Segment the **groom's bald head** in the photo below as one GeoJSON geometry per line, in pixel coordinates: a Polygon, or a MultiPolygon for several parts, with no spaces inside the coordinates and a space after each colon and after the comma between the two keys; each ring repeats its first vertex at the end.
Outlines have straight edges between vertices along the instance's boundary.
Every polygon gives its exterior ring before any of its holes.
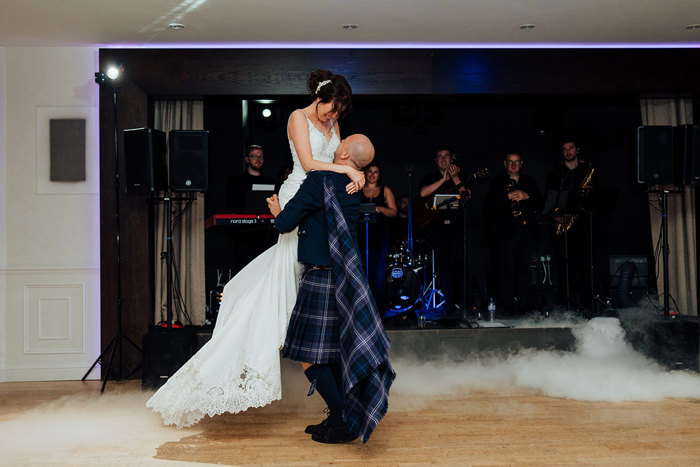
{"type": "Polygon", "coordinates": [[[353,134],[342,140],[335,152],[334,162],[343,165],[349,165],[359,170],[366,166],[373,160],[375,153],[374,147],[369,139],[365,135],[359,134],[353,134]]]}

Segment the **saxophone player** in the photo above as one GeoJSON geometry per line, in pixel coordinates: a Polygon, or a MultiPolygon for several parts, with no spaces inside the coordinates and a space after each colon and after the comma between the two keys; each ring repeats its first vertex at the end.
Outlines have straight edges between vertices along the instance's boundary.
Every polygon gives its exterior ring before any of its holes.
{"type": "Polygon", "coordinates": [[[551,170],[547,178],[545,191],[548,195],[545,213],[552,216],[554,228],[553,244],[558,273],[559,298],[561,302],[583,310],[591,301],[591,270],[589,244],[589,221],[586,215],[587,202],[591,197],[592,191],[599,187],[598,175],[591,164],[580,159],[580,148],[573,138],[563,139],[561,147],[563,164],[551,170]],[[568,269],[566,259],[568,256],[568,269]]]}
{"type": "Polygon", "coordinates": [[[530,263],[535,250],[537,238],[537,226],[535,210],[542,206],[542,199],[535,179],[521,172],[524,162],[518,152],[511,152],[506,154],[504,162],[504,170],[494,176],[487,197],[486,211],[490,217],[498,244],[497,250],[499,269],[499,301],[506,314],[517,314],[530,310],[530,290],[531,286],[530,263]]]}

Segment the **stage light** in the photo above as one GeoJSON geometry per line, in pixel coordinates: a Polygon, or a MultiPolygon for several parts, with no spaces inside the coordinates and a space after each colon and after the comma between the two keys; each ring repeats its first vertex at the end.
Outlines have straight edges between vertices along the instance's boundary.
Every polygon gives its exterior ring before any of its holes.
{"type": "Polygon", "coordinates": [[[116,65],[112,65],[107,69],[106,76],[113,81],[117,79],[120,75],[121,71],[120,67],[117,67],[116,65]]]}
{"type": "Polygon", "coordinates": [[[272,115],[272,111],[268,108],[264,108],[262,111],[262,115],[264,118],[268,118],[272,115]]]}
{"type": "Polygon", "coordinates": [[[107,67],[106,72],[98,72],[100,71],[94,73],[95,78],[95,82],[99,85],[103,85],[107,84],[111,87],[118,87],[125,68],[121,65],[112,64],[107,67]]]}

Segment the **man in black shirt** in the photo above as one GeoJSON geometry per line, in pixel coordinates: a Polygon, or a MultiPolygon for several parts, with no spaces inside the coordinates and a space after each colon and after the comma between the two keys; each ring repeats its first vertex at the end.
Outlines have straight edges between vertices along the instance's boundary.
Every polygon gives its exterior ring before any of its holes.
{"type": "MultiPolygon", "coordinates": [[[[271,177],[267,176],[262,173],[262,169],[264,164],[264,156],[263,147],[253,144],[248,147],[247,154],[245,158],[246,170],[240,174],[230,177],[228,181],[227,194],[227,210],[231,213],[239,214],[245,213],[246,199],[247,194],[254,184],[262,184],[276,186],[276,181],[271,177]]],[[[266,214],[265,210],[254,214],[266,214]]]]}
{"type": "Polygon", "coordinates": [[[537,225],[535,210],[542,206],[542,200],[535,178],[521,173],[523,161],[518,152],[507,153],[504,163],[505,170],[497,174],[492,181],[486,202],[486,210],[492,220],[499,245],[500,301],[506,314],[528,311],[530,307],[530,288],[531,284],[530,267],[531,259],[535,252],[537,232],[537,225]]]}
{"type": "MultiPolygon", "coordinates": [[[[245,171],[237,175],[229,177],[227,189],[227,214],[268,214],[262,205],[260,212],[246,212],[246,199],[254,184],[261,184],[274,186],[276,182],[273,178],[263,174],[264,156],[263,147],[253,144],[248,147],[245,159],[246,167],[245,171]]],[[[233,244],[234,256],[234,273],[238,272],[257,256],[274,243],[276,239],[276,232],[272,226],[263,224],[250,226],[242,225],[237,226],[230,231],[233,244]]]]}
{"type": "MultiPolygon", "coordinates": [[[[445,301],[445,316],[459,318],[462,314],[454,308],[456,301],[461,301],[464,285],[463,260],[463,241],[462,210],[458,209],[453,212],[442,211],[434,216],[418,216],[414,221],[418,227],[424,227],[427,240],[435,252],[435,261],[439,276],[439,289],[443,292],[445,301]]],[[[418,206],[414,207],[414,212],[422,204],[432,205],[432,200],[435,194],[448,194],[468,196],[468,190],[462,181],[464,177],[460,174],[460,167],[454,163],[452,151],[448,147],[441,146],[436,150],[435,157],[436,171],[425,176],[420,182],[420,194],[421,200],[417,202],[418,206]]]]}
{"type": "Polygon", "coordinates": [[[565,139],[562,146],[563,165],[552,169],[548,175],[546,184],[547,202],[543,213],[552,216],[557,234],[554,235],[555,256],[557,260],[559,293],[560,299],[568,305],[584,309],[590,305],[591,295],[591,276],[589,226],[587,208],[593,198],[593,192],[599,185],[598,175],[590,163],[585,162],[579,158],[580,149],[573,139],[565,139]],[[568,271],[565,262],[568,255],[568,271]],[[567,271],[569,289],[567,294],[567,271]],[[563,227],[570,223],[568,228],[563,227]],[[562,234],[566,229],[566,235],[562,234]]]}

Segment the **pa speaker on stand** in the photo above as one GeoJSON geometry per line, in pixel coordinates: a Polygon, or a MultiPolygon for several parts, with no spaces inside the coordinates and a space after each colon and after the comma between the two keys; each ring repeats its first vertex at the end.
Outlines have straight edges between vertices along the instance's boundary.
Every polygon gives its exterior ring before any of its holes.
{"type": "Polygon", "coordinates": [[[164,132],[148,128],[123,129],[125,166],[126,170],[126,193],[131,194],[145,194],[167,190],[167,158],[166,137],[164,132]]]}
{"type": "Polygon", "coordinates": [[[672,126],[639,126],[638,131],[638,182],[653,185],[666,185],[682,183],[682,165],[674,150],[674,131],[672,126]]]}
{"type": "Polygon", "coordinates": [[[169,170],[171,192],[203,192],[208,190],[208,130],[174,130],[169,132],[170,159],[169,170]]]}
{"type": "Polygon", "coordinates": [[[692,125],[691,124],[674,127],[674,150],[676,159],[682,162],[682,183],[686,185],[700,185],[700,125],[692,125]]]}

